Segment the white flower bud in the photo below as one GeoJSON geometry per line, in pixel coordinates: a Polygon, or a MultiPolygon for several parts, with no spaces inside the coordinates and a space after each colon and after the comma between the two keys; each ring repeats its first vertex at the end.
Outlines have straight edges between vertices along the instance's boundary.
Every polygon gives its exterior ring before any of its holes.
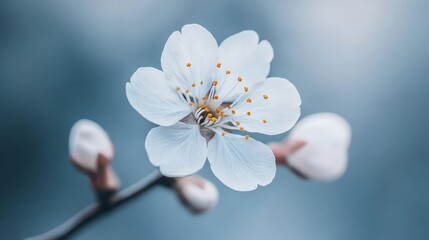
{"type": "Polygon", "coordinates": [[[218,201],[218,191],[215,185],[209,181],[201,177],[197,176],[188,176],[186,177],[177,178],[174,187],[181,201],[191,212],[196,213],[201,213],[209,210],[215,207],[218,201]]]}
{"type": "Polygon", "coordinates": [[[298,122],[289,135],[288,141],[304,141],[306,144],[294,152],[287,156],[287,163],[291,168],[305,177],[310,179],[324,181],[332,181],[342,176],[346,169],[348,158],[348,149],[351,139],[351,128],[347,121],[339,115],[332,113],[318,113],[306,117],[298,122]]]}
{"type": "Polygon", "coordinates": [[[100,155],[104,156],[108,161],[112,160],[114,155],[113,146],[109,137],[107,133],[96,123],[90,120],[82,119],[75,123],[72,128],[70,133],[69,140],[69,151],[72,162],[80,169],[84,171],[92,173],[97,173],[98,165],[97,161],[100,155]]]}

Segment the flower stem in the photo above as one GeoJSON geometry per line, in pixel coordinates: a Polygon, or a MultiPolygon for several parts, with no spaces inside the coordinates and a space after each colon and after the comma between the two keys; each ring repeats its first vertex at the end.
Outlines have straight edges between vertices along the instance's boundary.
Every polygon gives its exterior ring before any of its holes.
{"type": "Polygon", "coordinates": [[[99,217],[112,210],[117,208],[158,185],[163,185],[170,186],[176,179],[163,177],[157,169],[144,178],[125,189],[121,191],[108,196],[108,198],[103,200],[99,199],[99,201],[91,204],[73,216],[65,222],[57,227],[43,234],[33,237],[28,238],[27,240],[52,240],[65,239],[69,237],[74,233],[99,217]]]}

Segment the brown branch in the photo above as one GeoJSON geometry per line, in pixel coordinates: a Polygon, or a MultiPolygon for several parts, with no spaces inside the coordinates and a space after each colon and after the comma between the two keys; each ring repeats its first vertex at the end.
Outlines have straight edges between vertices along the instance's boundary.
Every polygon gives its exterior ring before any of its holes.
{"type": "Polygon", "coordinates": [[[105,195],[99,193],[99,201],[91,204],[57,227],[43,234],[33,237],[28,238],[27,240],[52,240],[65,239],[69,237],[74,233],[88,224],[106,213],[116,209],[123,204],[126,203],[149,190],[158,185],[171,185],[175,180],[172,178],[168,178],[161,175],[158,169],[157,169],[144,178],[120,192],[105,195]]]}

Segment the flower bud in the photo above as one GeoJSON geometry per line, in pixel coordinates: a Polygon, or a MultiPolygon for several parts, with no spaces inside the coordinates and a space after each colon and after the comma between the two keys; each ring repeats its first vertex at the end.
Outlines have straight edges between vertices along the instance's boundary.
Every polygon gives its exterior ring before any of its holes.
{"type": "Polygon", "coordinates": [[[215,207],[218,201],[218,191],[215,185],[209,181],[201,177],[193,175],[185,177],[177,178],[174,184],[174,188],[179,198],[184,206],[188,208],[191,212],[196,213],[201,213],[209,210],[215,207]]]}
{"type": "Polygon", "coordinates": [[[298,122],[291,132],[287,140],[286,144],[300,141],[305,143],[303,146],[287,155],[287,165],[293,170],[305,177],[310,179],[324,181],[331,181],[336,179],[343,175],[347,167],[348,155],[348,149],[351,139],[351,128],[347,121],[339,115],[332,113],[318,113],[306,117],[298,122]]]}
{"type": "Polygon", "coordinates": [[[113,146],[109,137],[105,131],[96,123],[90,120],[82,119],[75,123],[71,129],[69,139],[69,148],[70,156],[72,161],[78,168],[88,172],[97,173],[97,160],[99,155],[103,155],[107,161],[111,161],[113,158],[113,146]]]}
{"type": "Polygon", "coordinates": [[[290,140],[283,143],[273,142],[268,144],[268,145],[271,149],[272,150],[275,157],[276,164],[279,165],[287,165],[287,157],[305,145],[306,143],[305,141],[297,140],[290,140]]]}
{"type": "Polygon", "coordinates": [[[71,162],[80,170],[89,176],[94,187],[98,191],[111,191],[119,188],[119,180],[110,165],[110,163],[114,155],[113,145],[107,133],[96,123],[90,120],[82,119],[75,123],[70,131],[69,142],[69,150],[71,162]]]}

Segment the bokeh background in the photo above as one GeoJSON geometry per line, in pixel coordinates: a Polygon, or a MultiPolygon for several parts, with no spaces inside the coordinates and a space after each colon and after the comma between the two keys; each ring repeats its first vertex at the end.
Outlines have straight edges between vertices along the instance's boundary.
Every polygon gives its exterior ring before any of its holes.
{"type": "MultiPolygon", "coordinates": [[[[116,146],[115,169],[126,187],[154,170],[147,159],[144,147],[145,136],[154,125],[142,118],[128,103],[125,94],[125,83],[139,66],[160,67],[160,56],[165,42],[170,34],[188,23],[198,23],[210,30],[219,42],[234,33],[248,29],[256,30],[262,39],[270,40],[275,52],[270,75],[288,78],[297,86],[302,98],[302,116],[324,111],[336,112],[347,118],[353,129],[349,168],[340,180],[330,183],[307,182],[296,177],[286,169],[278,169],[274,183],[249,193],[236,192],[227,188],[214,178],[207,164],[201,174],[215,182],[220,191],[220,204],[211,212],[196,217],[184,210],[170,190],[158,188],[79,232],[73,239],[298,239],[357,239],[429,239],[429,164],[428,160],[429,108],[429,27],[429,2],[424,0],[387,0],[223,1],[109,0],[41,1],[2,0],[0,7],[0,239],[19,239],[44,232],[62,222],[92,201],[93,196],[86,179],[68,163],[68,132],[73,123],[82,118],[89,118],[101,124],[110,134],[116,146]]],[[[266,142],[282,139],[285,135],[259,138],[266,142]]]]}

